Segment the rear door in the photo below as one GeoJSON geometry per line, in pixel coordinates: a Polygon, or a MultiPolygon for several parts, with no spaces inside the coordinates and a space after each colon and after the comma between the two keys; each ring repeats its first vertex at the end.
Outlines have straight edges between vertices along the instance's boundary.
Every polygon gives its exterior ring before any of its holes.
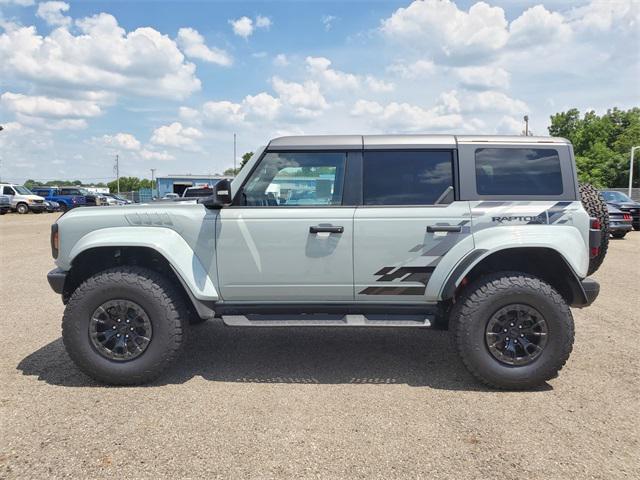
{"type": "Polygon", "coordinates": [[[270,151],[264,155],[234,198],[234,205],[221,209],[216,230],[217,261],[221,294],[225,301],[310,302],[353,301],[353,218],[356,207],[345,204],[345,180],[349,153],[345,151],[285,152],[270,151]]]}
{"type": "Polygon", "coordinates": [[[356,212],[354,223],[354,276],[356,301],[365,302],[406,303],[431,303],[436,301],[442,281],[456,261],[473,248],[473,240],[470,234],[468,202],[456,201],[456,152],[454,146],[408,149],[389,148],[385,149],[366,148],[366,136],[363,163],[363,204],[356,212]]]}

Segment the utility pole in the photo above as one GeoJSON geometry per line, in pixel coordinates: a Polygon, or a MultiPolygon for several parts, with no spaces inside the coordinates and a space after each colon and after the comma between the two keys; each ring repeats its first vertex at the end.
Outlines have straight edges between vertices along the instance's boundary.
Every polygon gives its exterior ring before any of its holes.
{"type": "Polygon", "coordinates": [[[115,166],[117,181],[117,190],[118,196],[120,193],[119,172],[119,156],[120,155],[116,154],[115,162],[115,166]]]}
{"type": "Polygon", "coordinates": [[[152,192],[152,198],[154,195],[155,186],[154,188],[155,175],[155,168],[151,168],[151,178],[152,184],[151,188],[152,192]]]}
{"type": "Polygon", "coordinates": [[[234,168],[233,167],[234,174],[234,178],[237,172],[236,167],[236,133],[234,133],[233,137],[234,141],[233,152],[233,156],[234,168]]]}
{"type": "Polygon", "coordinates": [[[528,115],[526,115],[524,116],[525,126],[525,136],[528,136],[529,134],[529,119],[528,115]]]}
{"type": "Polygon", "coordinates": [[[632,187],[633,175],[634,157],[635,151],[640,148],[640,146],[633,146],[631,150],[631,155],[629,173],[629,179],[628,194],[629,198],[632,198],[632,187]]]}

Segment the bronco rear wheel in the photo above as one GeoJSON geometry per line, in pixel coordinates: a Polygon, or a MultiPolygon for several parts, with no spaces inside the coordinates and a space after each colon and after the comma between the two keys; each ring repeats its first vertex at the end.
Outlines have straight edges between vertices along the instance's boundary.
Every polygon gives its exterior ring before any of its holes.
{"type": "Polygon", "coordinates": [[[603,262],[607,252],[609,241],[609,217],[607,207],[603,197],[597,189],[591,185],[586,183],[579,183],[579,189],[582,203],[585,209],[591,217],[598,219],[601,233],[600,238],[600,243],[598,255],[590,259],[589,266],[587,274],[590,275],[597,271],[603,262]]]}
{"type": "Polygon", "coordinates": [[[555,289],[538,278],[518,272],[500,272],[482,277],[467,287],[452,309],[450,325],[456,348],[464,364],[471,374],[483,383],[494,388],[509,389],[526,389],[535,387],[556,376],[571,354],[574,337],[574,324],[568,305],[555,289]]]}
{"type": "Polygon", "coordinates": [[[159,376],[178,354],[181,348],[187,316],[182,296],[163,276],[151,270],[138,267],[116,267],[99,273],[88,279],[77,288],[69,300],[63,318],[63,340],[70,357],[83,372],[100,382],[119,385],[126,385],[146,383],[159,376]]]}

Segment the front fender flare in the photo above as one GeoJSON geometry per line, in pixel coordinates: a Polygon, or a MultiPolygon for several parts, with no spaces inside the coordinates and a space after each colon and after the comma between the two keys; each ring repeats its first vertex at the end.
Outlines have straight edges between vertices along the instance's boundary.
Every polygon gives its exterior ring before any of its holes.
{"type": "Polygon", "coordinates": [[[184,238],[172,229],[161,227],[137,227],[114,227],[95,230],[82,237],[72,248],[68,256],[68,269],[75,258],[81,253],[92,248],[109,247],[145,247],[155,250],[166,259],[197,300],[214,301],[219,300],[219,295],[211,278],[199,259],[184,238]]]}

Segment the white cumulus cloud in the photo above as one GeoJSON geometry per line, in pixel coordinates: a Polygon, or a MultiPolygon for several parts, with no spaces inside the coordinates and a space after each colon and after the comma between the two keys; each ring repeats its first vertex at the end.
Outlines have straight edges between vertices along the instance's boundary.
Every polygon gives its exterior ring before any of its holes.
{"type": "Polygon", "coordinates": [[[63,12],[66,12],[70,9],[69,4],[61,1],[46,1],[38,4],[36,15],[44,20],[48,24],[52,26],[67,26],[71,24],[72,19],[69,17],[64,15],[63,12]]]}
{"type": "Polygon", "coordinates": [[[205,44],[203,36],[196,30],[192,28],[180,28],[178,32],[177,43],[180,48],[189,58],[193,58],[212,63],[224,66],[228,66],[232,64],[232,57],[224,50],[214,47],[210,47],[205,44]]]}
{"type": "Polygon", "coordinates": [[[64,89],[75,95],[79,91],[125,93],[147,96],[183,98],[200,89],[200,81],[195,75],[195,65],[187,62],[174,41],[152,28],[144,27],[128,32],[119,26],[117,20],[109,14],[102,13],[75,21],[78,31],[77,35],[65,27],[57,28],[46,36],[39,35],[34,26],[6,29],[0,36],[0,75],[5,79],[13,79],[29,82],[34,86],[64,89]]]}
{"type": "Polygon", "coordinates": [[[485,55],[495,52],[506,45],[509,35],[504,10],[499,7],[493,7],[483,2],[474,3],[468,11],[460,10],[455,3],[449,0],[415,0],[407,7],[398,9],[388,18],[383,21],[381,27],[383,33],[392,39],[413,45],[420,49],[431,50],[434,54],[445,57],[463,57],[485,55]]]}
{"type": "Polygon", "coordinates": [[[179,122],[174,122],[169,125],[162,126],[154,130],[150,142],[153,144],[176,148],[191,148],[195,147],[195,141],[203,136],[201,131],[193,127],[185,127],[179,122]]]}

